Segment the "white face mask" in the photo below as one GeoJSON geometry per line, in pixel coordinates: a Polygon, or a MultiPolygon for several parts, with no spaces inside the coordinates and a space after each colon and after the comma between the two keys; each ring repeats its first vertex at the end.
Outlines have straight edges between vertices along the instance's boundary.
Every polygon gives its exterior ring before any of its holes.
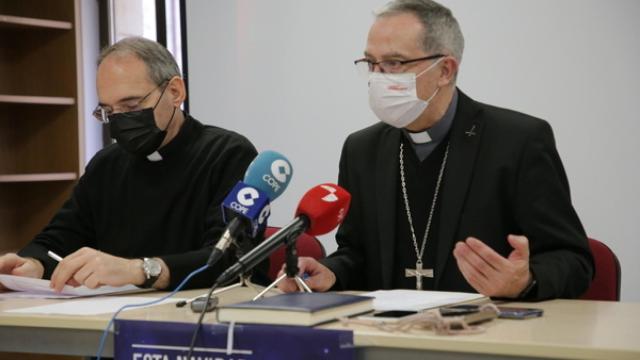
{"type": "Polygon", "coordinates": [[[439,87],[435,91],[426,101],[418,98],[416,87],[416,79],[437,65],[443,59],[441,58],[417,75],[413,73],[387,73],[371,72],[369,75],[369,100],[370,106],[373,111],[380,120],[396,128],[403,128],[407,126],[417,119],[429,105],[430,102],[439,91],[439,87]]]}

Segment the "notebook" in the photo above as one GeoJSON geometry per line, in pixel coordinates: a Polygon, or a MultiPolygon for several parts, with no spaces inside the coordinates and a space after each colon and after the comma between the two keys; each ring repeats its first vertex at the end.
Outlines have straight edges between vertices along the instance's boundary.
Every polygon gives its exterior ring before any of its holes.
{"type": "Polygon", "coordinates": [[[223,306],[218,309],[218,321],[223,322],[269,324],[312,326],[339,318],[368,312],[373,309],[373,298],[368,296],[333,293],[300,293],[283,294],[259,299],[255,301],[249,301],[223,306]]]}

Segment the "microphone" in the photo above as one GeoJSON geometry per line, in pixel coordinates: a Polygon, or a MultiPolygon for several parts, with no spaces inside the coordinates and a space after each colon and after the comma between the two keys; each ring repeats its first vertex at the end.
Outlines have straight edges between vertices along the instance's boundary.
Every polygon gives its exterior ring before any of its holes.
{"type": "Polygon", "coordinates": [[[272,201],[281,195],[287,187],[293,174],[293,169],[290,163],[286,157],[279,153],[274,151],[269,150],[260,153],[251,163],[248,167],[245,173],[245,181],[255,187],[264,192],[272,201]]]}
{"type": "Polygon", "coordinates": [[[351,196],[346,190],[334,184],[321,184],[308,190],[300,201],[293,221],[265,240],[241,258],[218,277],[215,284],[224,284],[250,270],[276,250],[281,244],[289,244],[293,241],[303,232],[312,235],[322,235],[334,229],[344,220],[349,208],[351,196]]]}
{"type": "Polygon", "coordinates": [[[227,226],[222,235],[214,247],[207,261],[207,265],[211,266],[221,258],[226,250],[242,232],[253,238],[266,227],[267,220],[270,214],[270,201],[274,200],[282,194],[289,184],[293,171],[292,167],[288,159],[281,154],[274,151],[266,151],[261,153],[250,163],[245,174],[244,181],[239,181],[226,196],[221,206],[223,219],[227,226]]]}

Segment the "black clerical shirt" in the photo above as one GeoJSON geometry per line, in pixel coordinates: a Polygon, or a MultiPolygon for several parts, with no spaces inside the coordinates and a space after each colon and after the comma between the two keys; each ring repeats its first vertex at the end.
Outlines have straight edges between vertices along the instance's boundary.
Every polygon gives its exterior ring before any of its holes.
{"type": "MultiPolygon", "coordinates": [[[[163,160],[155,161],[129,154],[117,144],[109,145],[97,153],[87,166],[84,174],[79,180],[70,198],[36,238],[18,253],[22,256],[36,258],[45,265],[45,278],[49,278],[57,263],[45,255],[51,250],[64,257],[85,246],[124,258],[161,257],[170,269],[170,288],[174,287],[191,271],[205,264],[210,251],[210,244],[216,241],[224,228],[220,206],[227,193],[237,181],[241,180],[248,165],[256,155],[256,150],[248,140],[239,134],[212,126],[206,126],[186,115],[184,124],[174,139],[158,151],[163,160]]],[[[187,287],[203,287],[211,285],[219,272],[234,260],[228,256],[211,270],[191,280],[187,287]]]]}

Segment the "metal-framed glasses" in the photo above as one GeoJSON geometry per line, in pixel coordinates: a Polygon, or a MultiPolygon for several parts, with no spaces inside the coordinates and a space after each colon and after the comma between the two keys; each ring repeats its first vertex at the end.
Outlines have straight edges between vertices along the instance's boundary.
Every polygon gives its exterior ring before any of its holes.
{"type": "Polygon", "coordinates": [[[367,58],[362,58],[354,61],[354,63],[361,74],[367,74],[375,71],[376,66],[378,67],[381,73],[400,73],[406,71],[406,65],[417,62],[431,60],[441,58],[447,56],[444,54],[436,54],[428,56],[413,59],[403,60],[389,60],[373,61],[367,58]]]}
{"type": "Polygon", "coordinates": [[[139,99],[133,98],[130,100],[125,102],[117,111],[109,106],[97,105],[95,109],[93,110],[92,115],[99,121],[106,124],[109,123],[109,116],[115,113],[137,111],[143,108],[142,104],[153,92],[167,83],[167,79],[155,87],[145,95],[139,99]]]}

